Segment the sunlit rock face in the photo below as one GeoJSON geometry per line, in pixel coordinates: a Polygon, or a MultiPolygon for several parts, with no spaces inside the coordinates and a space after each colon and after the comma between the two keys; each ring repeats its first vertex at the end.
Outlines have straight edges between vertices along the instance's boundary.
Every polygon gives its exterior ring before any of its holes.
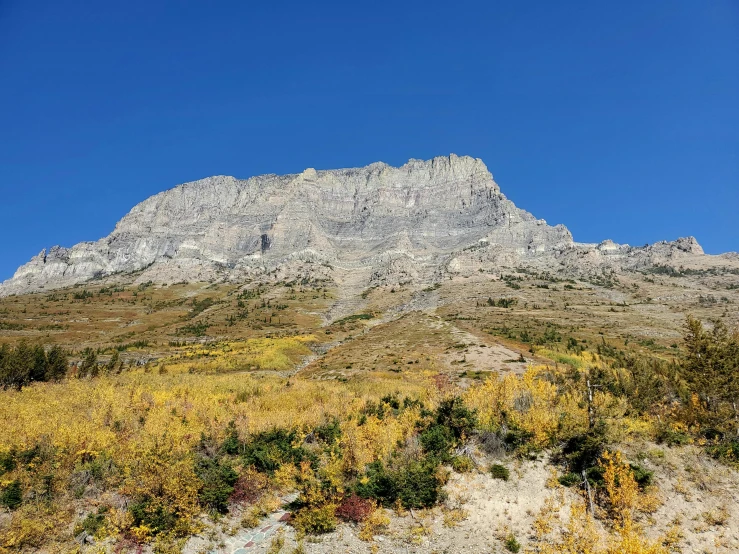
{"type": "MultiPolygon", "coordinates": [[[[577,245],[564,225],[550,226],[517,207],[503,195],[482,160],[454,154],[425,161],[413,160],[398,168],[379,162],[360,168],[319,171],[311,168],[295,175],[264,175],[242,180],[224,175],[186,183],[153,196],[134,207],[117,225],[108,237],[68,248],[54,247],[35,256],[0,287],[0,294],[20,293],[62,287],[112,275],[142,272],[145,279],[166,283],[188,280],[239,279],[272,272],[326,275],[325,267],[363,272],[374,284],[402,280],[432,280],[447,272],[462,272],[503,264],[552,263],[561,258],[568,267],[577,256],[587,256],[591,263],[628,259],[636,249],[607,242],[596,245],[577,245]]],[[[653,255],[669,255],[672,250],[693,254],[703,253],[693,238],[653,246],[653,255]]]]}

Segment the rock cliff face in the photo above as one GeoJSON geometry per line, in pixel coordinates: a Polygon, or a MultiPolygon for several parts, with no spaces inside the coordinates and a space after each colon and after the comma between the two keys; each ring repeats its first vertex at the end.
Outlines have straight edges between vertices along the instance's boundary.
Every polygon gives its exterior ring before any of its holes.
{"type": "Polygon", "coordinates": [[[166,284],[183,280],[238,279],[273,272],[329,277],[330,269],[356,271],[367,276],[365,285],[406,280],[430,281],[447,272],[463,272],[489,265],[544,264],[574,267],[581,263],[639,266],[654,257],[669,256],[675,251],[698,255],[703,253],[692,238],[636,249],[607,242],[596,245],[577,245],[564,225],[550,226],[517,207],[503,195],[482,160],[454,155],[425,161],[411,160],[399,169],[380,162],[362,168],[321,171],[310,169],[294,175],[265,175],[242,180],[220,175],[181,185],[139,203],[122,219],[108,237],[68,248],[54,247],[35,256],[0,287],[0,294],[20,293],[62,287],[112,275],[143,271],[143,278],[166,284]]]}

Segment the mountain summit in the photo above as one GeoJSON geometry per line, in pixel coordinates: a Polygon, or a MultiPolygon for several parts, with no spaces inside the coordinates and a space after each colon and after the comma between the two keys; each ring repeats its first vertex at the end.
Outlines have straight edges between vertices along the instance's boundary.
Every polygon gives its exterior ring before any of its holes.
{"type": "Polygon", "coordinates": [[[162,283],[199,280],[235,280],[278,274],[282,277],[330,278],[333,270],[355,271],[362,286],[409,281],[432,282],[446,273],[460,273],[520,265],[536,265],[550,270],[579,271],[602,267],[636,267],[674,256],[700,256],[704,252],[693,238],[639,248],[618,245],[608,240],[598,245],[576,244],[564,225],[551,226],[512,204],[502,193],[482,160],[454,154],[425,161],[412,159],[398,168],[379,162],[360,168],[329,170],[307,169],[300,174],[258,176],[243,180],[227,176],[217,176],[186,183],[153,196],[135,206],[106,238],[65,248],[56,246],[37,254],[0,287],[0,294],[22,293],[62,287],[119,274],[142,272],[142,279],[162,283]]]}

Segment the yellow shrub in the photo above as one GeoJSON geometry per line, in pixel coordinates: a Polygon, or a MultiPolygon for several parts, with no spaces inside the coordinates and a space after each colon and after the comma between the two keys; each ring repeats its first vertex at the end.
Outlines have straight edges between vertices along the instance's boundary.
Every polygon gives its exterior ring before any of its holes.
{"type": "Polygon", "coordinates": [[[383,508],[377,508],[365,519],[360,530],[359,538],[364,541],[370,541],[390,524],[390,519],[386,512],[383,508]]]}
{"type": "Polygon", "coordinates": [[[279,467],[274,473],[273,482],[277,487],[279,489],[285,491],[289,490],[295,487],[297,478],[299,474],[297,467],[290,462],[279,467]]]}
{"type": "Polygon", "coordinates": [[[344,491],[344,463],[341,457],[334,452],[331,452],[322,462],[319,473],[323,481],[328,484],[331,491],[336,494],[342,494],[344,491]]]}
{"type": "Polygon", "coordinates": [[[587,414],[585,409],[576,398],[569,393],[561,393],[554,384],[543,378],[543,374],[552,371],[545,366],[529,367],[522,377],[511,373],[503,377],[492,377],[481,384],[470,388],[464,396],[465,403],[471,408],[476,409],[482,426],[497,429],[503,422],[503,413],[507,419],[506,422],[532,434],[532,442],[539,447],[546,446],[558,432],[587,428],[587,414]]]}
{"type": "Polygon", "coordinates": [[[301,335],[292,337],[260,338],[247,339],[242,341],[227,341],[205,347],[201,345],[185,346],[180,354],[166,359],[167,369],[171,371],[186,372],[193,370],[199,373],[211,373],[255,369],[263,369],[283,371],[292,369],[302,357],[312,354],[308,345],[316,341],[314,335],[301,335]]]}
{"type": "Polygon", "coordinates": [[[605,452],[600,465],[604,468],[604,481],[612,515],[620,522],[632,519],[639,497],[639,489],[629,465],[623,458],[622,454],[618,451],[614,453],[605,452]]]}
{"type": "MultiPolygon", "coordinates": [[[[41,476],[53,474],[55,488],[73,481],[73,476],[105,461],[113,468],[97,485],[135,501],[148,495],[179,515],[183,523],[192,526],[199,509],[197,496],[199,483],[193,471],[193,452],[203,434],[218,445],[225,438],[229,422],[233,420],[241,437],[276,427],[310,429],[336,417],[347,430],[344,440],[353,445],[348,458],[323,459],[322,477],[328,479],[339,492],[342,472],[349,466],[363,471],[365,462],[389,455],[397,440],[405,440],[413,431],[419,412],[410,409],[400,416],[372,422],[364,430],[353,418],[367,402],[391,393],[429,400],[423,375],[401,380],[394,376],[342,383],[242,374],[193,375],[177,369],[177,364],[167,361],[169,372],[163,375],[138,371],[103,376],[91,381],[71,379],[58,383],[37,383],[20,391],[3,391],[0,406],[0,451],[28,451],[36,447],[50,455],[36,457],[3,476],[3,480],[19,480],[24,490],[42,490],[41,476]]],[[[71,522],[67,509],[74,506],[66,491],[57,489],[59,504],[38,517],[24,506],[14,512],[7,527],[0,531],[0,544],[9,548],[27,544],[48,544],[56,538],[67,540],[67,525],[47,524],[62,517],[71,522]]],[[[117,531],[129,529],[133,523],[129,513],[112,510],[107,518],[117,531]]],[[[277,472],[275,482],[279,487],[292,488],[296,470],[287,465],[277,472]]],[[[309,338],[293,338],[295,348],[304,347],[309,338]]],[[[135,534],[146,538],[151,530],[139,527],[135,534]]],[[[245,353],[254,355],[259,344],[250,343],[255,349],[245,353]]],[[[240,352],[235,345],[228,355],[240,352]]]]}
{"type": "Polygon", "coordinates": [[[344,462],[344,470],[350,473],[361,473],[367,464],[377,460],[386,460],[399,442],[405,442],[415,431],[416,422],[420,419],[420,411],[416,408],[404,410],[399,417],[386,417],[382,420],[374,415],[367,416],[364,422],[360,425],[358,421],[352,420],[345,423],[342,428],[342,435],[340,443],[344,462]]]}
{"type": "Polygon", "coordinates": [[[310,534],[319,534],[331,532],[335,529],[337,521],[335,515],[337,504],[329,503],[322,506],[305,508],[299,511],[294,517],[292,523],[295,528],[301,533],[310,534]]]}
{"type": "Polygon", "coordinates": [[[55,506],[44,507],[43,505],[26,505],[15,511],[8,527],[0,532],[0,546],[14,551],[18,551],[24,548],[32,548],[36,551],[48,541],[49,536],[53,535],[69,523],[71,514],[67,511],[57,510],[55,506]]]}

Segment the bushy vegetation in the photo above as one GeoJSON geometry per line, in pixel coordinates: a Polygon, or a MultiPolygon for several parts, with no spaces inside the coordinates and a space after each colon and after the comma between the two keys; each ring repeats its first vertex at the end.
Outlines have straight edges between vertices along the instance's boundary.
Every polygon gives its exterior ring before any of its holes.
{"type": "Polygon", "coordinates": [[[493,464],[490,469],[491,476],[496,479],[499,479],[505,481],[509,480],[510,473],[508,469],[504,466],[500,464],[493,464]]]}
{"type": "Polygon", "coordinates": [[[316,456],[300,445],[300,439],[296,430],[275,429],[257,434],[237,449],[243,453],[242,457],[245,464],[253,467],[258,471],[272,474],[287,464],[299,465],[301,462],[308,461],[314,468],[317,462],[316,456]]]}
{"type": "Polygon", "coordinates": [[[0,387],[7,389],[13,388],[19,390],[30,383],[36,381],[54,381],[62,379],[66,375],[68,368],[68,358],[62,347],[54,346],[47,352],[41,345],[31,346],[24,341],[20,341],[13,349],[6,344],[0,345],[0,387]]]}
{"type": "MultiPolygon", "coordinates": [[[[276,496],[296,491],[292,524],[302,533],[330,533],[340,519],[361,526],[384,525],[379,507],[414,510],[436,506],[443,500],[449,466],[462,473],[476,468],[467,449],[471,440],[491,456],[528,458],[549,449],[560,471],[559,483],[583,494],[583,507],[575,502],[569,534],[591,550],[569,550],[543,527],[537,538],[539,552],[615,552],[630,540],[649,545],[633,521],[655,483],[650,470],[619,455],[617,442],[633,435],[673,445],[695,442],[726,463],[739,464],[737,381],[739,373],[739,338],[717,323],[708,330],[695,320],[687,319],[683,357],[675,362],[623,351],[603,341],[592,351],[567,346],[567,353],[560,352],[550,332],[553,363],[530,366],[523,374],[495,375],[464,390],[442,386],[438,375],[422,374],[345,380],[313,380],[232,372],[238,368],[291,368],[315,338],[307,335],[196,345],[177,345],[178,352],[166,359],[167,372],[149,372],[144,368],[118,372],[117,349],[109,361],[98,362],[96,350],[86,350],[74,374],[95,379],[63,379],[68,365],[63,350],[18,345],[0,349],[0,372],[4,389],[0,421],[0,504],[11,513],[0,533],[2,549],[42,549],[46,540],[70,541],[69,530],[136,543],[188,536],[199,528],[202,514],[217,518],[239,504],[244,506],[244,524],[256,524],[273,510],[276,496]],[[608,550],[596,550],[594,516],[609,518],[608,550]],[[69,506],[91,506],[96,505],[79,513],[69,506]]],[[[489,465],[492,478],[510,480],[509,461],[489,465]]],[[[513,536],[501,540],[510,551],[521,546],[513,536]]],[[[649,548],[633,552],[666,553],[657,542],[649,548]]]]}
{"type": "Polygon", "coordinates": [[[280,490],[300,490],[295,520],[308,532],[323,532],[333,527],[336,513],[370,463],[390,464],[397,447],[416,434],[421,418],[419,404],[431,400],[422,381],[395,380],[360,383],[316,382],[225,374],[196,375],[173,368],[171,374],[146,373],[144,369],[102,374],[94,380],[70,379],[28,387],[19,392],[6,392],[0,410],[4,425],[0,426],[0,503],[13,511],[9,526],[0,530],[0,543],[14,550],[62,538],[69,524],[127,540],[146,541],[163,534],[170,537],[187,536],[197,528],[197,514],[227,512],[233,502],[257,502],[280,490]],[[104,499],[101,512],[75,520],[74,511],[67,510],[68,504],[94,498],[110,498],[113,493],[127,499],[127,507],[104,499]],[[393,393],[402,393],[408,407],[394,411],[380,399],[394,397],[393,393]],[[366,414],[360,423],[358,415],[369,407],[383,405],[384,415],[366,414]]]}
{"type": "Polygon", "coordinates": [[[180,345],[179,353],[166,359],[168,365],[174,372],[185,371],[196,373],[211,373],[242,370],[262,369],[285,370],[291,369],[299,359],[312,353],[309,347],[316,340],[313,335],[296,335],[298,336],[259,338],[248,339],[241,341],[225,341],[207,344],[180,345]]]}

